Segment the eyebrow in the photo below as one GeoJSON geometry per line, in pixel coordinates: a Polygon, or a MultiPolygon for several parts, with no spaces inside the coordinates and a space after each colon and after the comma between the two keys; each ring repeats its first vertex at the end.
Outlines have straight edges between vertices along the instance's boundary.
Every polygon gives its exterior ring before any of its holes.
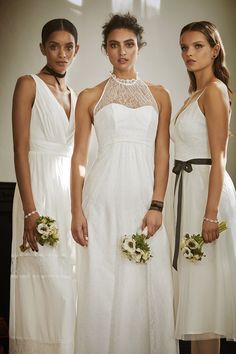
{"type": "Polygon", "coordinates": [[[203,40],[199,40],[194,42],[192,43],[194,44],[201,43],[205,43],[204,42],[203,40]]]}
{"type": "MultiPolygon", "coordinates": [[[[114,43],[120,43],[120,41],[114,40],[112,39],[108,41],[109,43],[113,42],[114,43]]],[[[134,39],[132,38],[125,40],[124,43],[132,41],[134,42],[134,39]]]]}
{"type": "MultiPolygon", "coordinates": [[[[192,44],[204,43],[204,41],[200,40],[193,42],[192,44]]],[[[186,44],[184,42],[180,42],[180,44],[186,44]]]]}
{"type": "MultiPolygon", "coordinates": [[[[59,42],[55,41],[49,41],[49,44],[61,44],[59,42]]],[[[73,42],[67,42],[66,45],[68,45],[75,44],[73,42]]]]}

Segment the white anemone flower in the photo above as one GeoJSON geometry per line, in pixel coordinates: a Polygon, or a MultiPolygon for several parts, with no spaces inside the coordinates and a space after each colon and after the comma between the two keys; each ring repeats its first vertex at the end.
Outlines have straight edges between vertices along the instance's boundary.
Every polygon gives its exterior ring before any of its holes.
{"type": "Polygon", "coordinates": [[[43,223],[41,223],[37,226],[37,230],[39,234],[44,235],[48,237],[48,236],[50,232],[50,228],[48,227],[49,226],[43,223]]]}
{"type": "Polygon", "coordinates": [[[48,239],[49,235],[45,234],[41,234],[41,239],[46,240],[48,239]]]}
{"type": "Polygon", "coordinates": [[[191,251],[188,247],[184,247],[182,251],[183,251],[183,254],[185,258],[189,259],[193,258],[193,255],[191,251]]]}
{"type": "Polygon", "coordinates": [[[187,246],[190,250],[194,250],[199,249],[199,245],[197,241],[192,238],[191,238],[187,240],[186,241],[186,248],[187,246]]]}
{"type": "Polygon", "coordinates": [[[126,251],[130,253],[134,253],[135,251],[135,245],[136,243],[134,239],[132,238],[124,238],[122,242],[122,248],[126,251]]]}

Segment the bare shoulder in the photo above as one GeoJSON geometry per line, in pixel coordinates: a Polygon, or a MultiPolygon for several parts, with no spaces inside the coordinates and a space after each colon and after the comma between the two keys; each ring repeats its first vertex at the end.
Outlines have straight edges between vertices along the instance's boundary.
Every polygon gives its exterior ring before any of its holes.
{"type": "Polygon", "coordinates": [[[100,97],[102,93],[107,82],[107,80],[106,80],[91,88],[87,88],[81,91],[78,96],[78,101],[81,102],[85,102],[89,104],[90,104],[98,100],[100,97]]]}
{"type": "Polygon", "coordinates": [[[218,101],[220,102],[224,102],[228,103],[229,99],[228,90],[226,85],[222,82],[218,80],[218,81],[210,83],[205,89],[203,96],[203,101],[206,102],[213,103],[218,101]]]}
{"type": "Polygon", "coordinates": [[[169,92],[164,86],[160,85],[155,85],[151,83],[147,82],[146,84],[147,84],[154,97],[168,99],[170,97],[170,93],[169,92]]]}
{"type": "Polygon", "coordinates": [[[170,94],[169,92],[164,86],[160,85],[155,85],[151,83],[147,82],[146,82],[159,107],[160,109],[162,106],[171,105],[170,94]]]}
{"type": "Polygon", "coordinates": [[[199,105],[203,113],[209,122],[216,122],[217,119],[224,120],[228,120],[229,116],[230,108],[230,101],[228,93],[228,89],[224,83],[218,80],[217,82],[213,82],[208,85],[205,89],[199,100],[199,105]]]}
{"type": "Polygon", "coordinates": [[[16,84],[16,89],[26,91],[32,92],[32,90],[35,91],[35,82],[31,75],[25,75],[18,78],[16,84]]]}
{"type": "Polygon", "coordinates": [[[15,87],[13,98],[13,104],[22,105],[28,105],[32,106],[34,102],[36,90],[36,85],[34,79],[29,75],[18,77],[15,87]]]}

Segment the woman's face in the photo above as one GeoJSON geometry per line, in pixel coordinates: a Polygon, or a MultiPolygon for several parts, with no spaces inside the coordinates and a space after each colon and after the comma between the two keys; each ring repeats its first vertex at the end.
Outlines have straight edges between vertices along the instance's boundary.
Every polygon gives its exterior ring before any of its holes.
{"type": "Polygon", "coordinates": [[[47,40],[45,44],[40,44],[41,51],[43,55],[47,56],[47,64],[55,71],[60,73],[64,73],[70,65],[79,48],[79,46],[75,44],[74,36],[70,33],[61,29],[60,31],[56,31],[51,33],[47,40]]]}
{"type": "Polygon", "coordinates": [[[218,52],[218,45],[212,48],[209,44],[204,34],[200,32],[196,31],[187,31],[189,32],[184,32],[180,38],[180,44],[182,52],[182,57],[184,61],[188,71],[192,72],[196,72],[204,69],[207,67],[212,67],[214,62],[214,56],[217,56],[218,52]]]}
{"type": "Polygon", "coordinates": [[[135,64],[139,50],[137,42],[137,38],[134,32],[124,28],[116,29],[110,32],[107,39],[106,48],[107,54],[111,63],[113,66],[114,70],[122,72],[132,70],[135,64]]]}

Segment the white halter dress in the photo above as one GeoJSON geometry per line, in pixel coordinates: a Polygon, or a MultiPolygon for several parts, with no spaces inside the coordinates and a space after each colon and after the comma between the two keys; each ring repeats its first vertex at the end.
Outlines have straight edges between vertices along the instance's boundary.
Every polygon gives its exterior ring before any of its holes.
{"type": "Polygon", "coordinates": [[[130,262],[120,251],[121,236],[134,234],[141,225],[142,220],[150,205],[152,197],[154,178],[154,150],[158,121],[158,111],[156,103],[147,85],[142,80],[124,81],[112,77],[108,80],[101,97],[94,110],[94,126],[98,142],[98,152],[97,157],[85,180],[83,195],[83,209],[88,222],[88,230],[89,244],[87,248],[79,247],[79,263],[78,267],[79,289],[76,353],[81,354],[174,354],[178,352],[174,334],[174,320],[173,316],[171,263],[168,239],[163,225],[150,241],[153,257],[147,264],[138,264],[130,262]]]}

